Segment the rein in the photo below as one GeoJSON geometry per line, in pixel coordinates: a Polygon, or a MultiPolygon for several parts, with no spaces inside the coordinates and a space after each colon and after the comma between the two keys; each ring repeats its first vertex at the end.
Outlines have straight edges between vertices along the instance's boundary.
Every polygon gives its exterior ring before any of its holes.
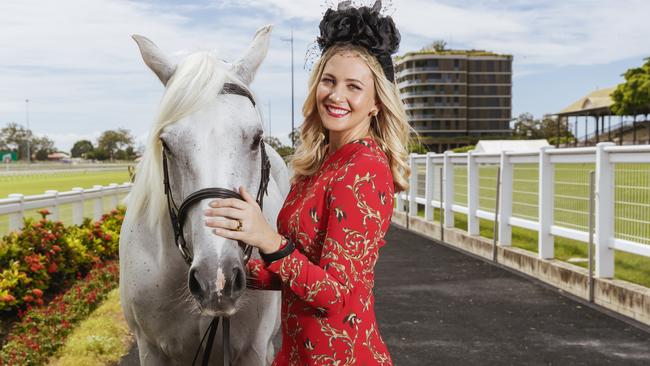
{"type": "MultiPolygon", "coordinates": [[[[237,198],[243,200],[239,193],[229,189],[217,187],[205,188],[194,192],[187,196],[178,208],[173,198],[169,178],[167,154],[169,150],[163,141],[162,157],[163,161],[163,180],[169,215],[174,233],[175,243],[184,261],[190,266],[193,258],[188,249],[183,232],[183,226],[187,217],[189,209],[195,204],[205,199],[212,198],[237,198]]],[[[267,192],[268,184],[270,177],[270,162],[265,150],[264,140],[260,139],[260,146],[262,163],[260,184],[256,198],[258,204],[263,210],[263,197],[267,192]]],[[[206,336],[209,333],[202,362],[203,366],[208,365],[216,331],[221,317],[214,317],[203,336],[195,354],[192,365],[194,365],[206,336]]],[[[230,365],[229,317],[223,317],[222,327],[223,335],[223,353],[224,365],[230,365]]],[[[251,94],[245,88],[233,83],[225,83],[220,94],[232,94],[247,97],[255,107],[256,104],[251,94]]],[[[243,251],[245,265],[249,260],[254,248],[241,241],[237,241],[243,251]]]]}

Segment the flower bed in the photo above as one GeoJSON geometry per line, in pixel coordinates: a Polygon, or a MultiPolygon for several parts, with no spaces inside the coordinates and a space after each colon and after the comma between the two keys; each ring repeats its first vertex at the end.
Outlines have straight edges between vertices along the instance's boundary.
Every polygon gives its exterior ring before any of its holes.
{"type": "Polygon", "coordinates": [[[29,305],[27,311],[19,311],[19,320],[13,326],[5,344],[0,353],[0,365],[41,365],[63,345],[67,335],[71,333],[75,324],[84,319],[103,301],[111,290],[117,287],[119,278],[119,264],[117,260],[111,260],[104,263],[96,263],[86,277],[79,280],[63,294],[57,296],[46,306],[33,308],[29,305]]]}
{"type": "Polygon", "coordinates": [[[41,210],[42,220],[25,219],[23,229],[4,236],[0,242],[0,319],[2,327],[0,331],[0,365],[7,364],[35,365],[44,362],[63,342],[71,327],[95,308],[108,292],[118,284],[118,263],[119,232],[124,216],[124,208],[119,208],[104,215],[97,223],[85,218],[82,225],[65,226],[59,221],[47,220],[48,210],[41,210]]]}
{"type": "Polygon", "coordinates": [[[25,309],[30,306],[39,306],[44,304],[43,295],[53,294],[64,288],[72,281],[85,275],[92,266],[105,260],[117,258],[119,233],[124,215],[124,209],[120,208],[102,216],[96,223],[87,218],[82,225],[65,227],[60,221],[51,221],[46,218],[50,213],[46,210],[41,210],[42,219],[37,221],[29,218],[25,219],[23,229],[4,236],[0,243],[0,314],[5,314],[25,309]]]}

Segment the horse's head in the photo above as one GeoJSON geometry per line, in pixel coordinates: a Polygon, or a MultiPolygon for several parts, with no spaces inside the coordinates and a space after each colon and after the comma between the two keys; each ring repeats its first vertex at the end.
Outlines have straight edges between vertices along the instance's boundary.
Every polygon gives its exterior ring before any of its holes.
{"type": "MultiPolygon", "coordinates": [[[[259,189],[262,168],[263,130],[261,119],[252,99],[244,95],[268,49],[271,25],[259,29],[250,46],[241,59],[233,64],[226,63],[208,52],[193,53],[176,65],[172,64],[150,40],[140,36],[134,36],[146,64],[158,77],[166,88],[155,127],[137,177],[134,191],[148,198],[142,206],[149,207],[148,214],[161,214],[160,220],[169,220],[164,192],[160,192],[162,181],[155,179],[143,180],[153,177],[163,177],[154,170],[162,171],[161,156],[165,150],[171,195],[178,206],[194,192],[207,188],[222,187],[238,192],[239,185],[245,186],[252,195],[256,195],[259,189]],[[224,83],[242,88],[239,93],[224,93],[224,83]],[[155,188],[148,191],[146,185],[155,188]]],[[[189,206],[183,225],[183,234],[191,259],[188,278],[188,287],[200,310],[208,316],[231,315],[236,311],[240,296],[246,288],[246,274],[243,253],[236,241],[214,235],[205,223],[203,212],[212,198],[203,198],[189,206]]],[[[179,251],[167,252],[181,257],[179,251]]]]}

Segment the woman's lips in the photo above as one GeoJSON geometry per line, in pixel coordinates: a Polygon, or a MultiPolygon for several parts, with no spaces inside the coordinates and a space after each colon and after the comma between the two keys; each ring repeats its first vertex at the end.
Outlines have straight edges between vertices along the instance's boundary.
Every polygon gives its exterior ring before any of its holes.
{"type": "Polygon", "coordinates": [[[341,118],[345,116],[351,112],[348,110],[332,106],[326,105],[325,106],[326,111],[329,115],[335,118],[341,118]]]}

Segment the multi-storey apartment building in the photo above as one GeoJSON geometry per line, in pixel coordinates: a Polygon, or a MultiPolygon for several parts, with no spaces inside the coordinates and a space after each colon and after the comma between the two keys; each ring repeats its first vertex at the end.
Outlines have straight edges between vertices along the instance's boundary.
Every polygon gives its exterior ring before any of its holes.
{"type": "Polygon", "coordinates": [[[439,152],[475,143],[482,138],[494,138],[510,136],[512,73],[512,56],[474,50],[470,51],[449,50],[443,51],[423,50],[404,54],[395,60],[396,78],[406,109],[410,124],[417,130],[422,142],[432,151],[439,152]]]}

